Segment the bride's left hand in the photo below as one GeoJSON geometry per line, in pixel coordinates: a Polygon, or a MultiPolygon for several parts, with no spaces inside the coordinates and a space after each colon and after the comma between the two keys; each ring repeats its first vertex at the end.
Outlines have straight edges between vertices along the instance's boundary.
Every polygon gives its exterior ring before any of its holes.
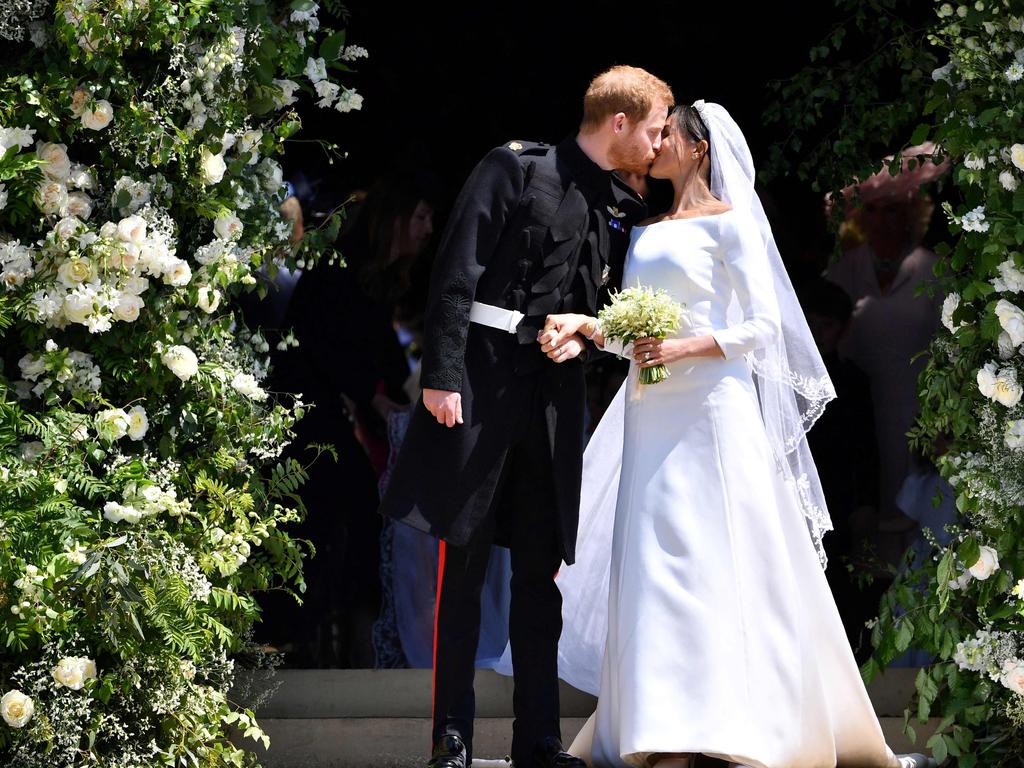
{"type": "Polygon", "coordinates": [[[639,367],[646,368],[658,365],[667,365],[692,355],[690,339],[669,339],[646,338],[635,341],[633,348],[633,356],[639,367]]]}

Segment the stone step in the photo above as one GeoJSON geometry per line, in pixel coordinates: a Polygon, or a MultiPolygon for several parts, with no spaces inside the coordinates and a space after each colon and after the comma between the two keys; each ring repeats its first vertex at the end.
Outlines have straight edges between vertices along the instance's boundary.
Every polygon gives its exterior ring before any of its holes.
{"type": "MultiPolygon", "coordinates": [[[[254,709],[261,725],[272,738],[269,752],[256,749],[265,768],[401,768],[423,765],[430,748],[431,670],[282,670],[269,677],[266,673],[240,673],[231,700],[254,709]]],[[[487,670],[478,670],[476,678],[477,718],[475,730],[475,768],[500,768],[510,749],[512,729],[512,679],[487,670]]],[[[868,688],[888,743],[897,751],[913,751],[902,729],[903,712],[913,692],[917,669],[890,669],[868,688]]],[[[563,741],[570,743],[595,708],[595,698],[562,683],[560,695],[563,741]]],[[[937,727],[937,719],[915,727],[922,745],[937,727]]]]}

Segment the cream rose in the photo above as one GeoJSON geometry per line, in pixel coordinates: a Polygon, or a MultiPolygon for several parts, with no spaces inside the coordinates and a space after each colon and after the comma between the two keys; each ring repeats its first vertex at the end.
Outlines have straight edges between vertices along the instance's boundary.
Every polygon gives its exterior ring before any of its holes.
{"type": "Polygon", "coordinates": [[[1024,393],[1020,385],[1017,381],[1017,377],[1016,370],[1012,368],[1004,368],[998,374],[995,381],[995,391],[991,398],[1009,408],[1016,406],[1024,393]]]}
{"type": "Polygon", "coordinates": [[[1010,337],[1011,342],[1016,348],[1024,343],[1024,312],[1019,307],[1004,299],[1000,299],[995,308],[995,312],[1003,329],[1010,337]]]}
{"type": "Polygon", "coordinates": [[[222,154],[214,154],[204,147],[201,152],[200,161],[201,172],[204,183],[208,185],[213,185],[219,183],[223,178],[226,171],[226,164],[222,154]]]}
{"type": "Polygon", "coordinates": [[[1000,677],[1000,683],[1007,688],[1020,695],[1024,695],[1024,662],[1016,658],[1012,658],[1004,661],[1000,677]]]}
{"type": "Polygon", "coordinates": [[[88,220],[91,216],[93,212],[93,203],[90,197],[83,192],[78,191],[68,194],[66,208],[69,214],[81,220],[88,220]]]}
{"type": "Polygon", "coordinates": [[[1018,144],[1011,145],[1010,150],[1010,157],[1012,164],[1019,169],[1024,170],[1024,144],[1018,144]]]}
{"type": "Polygon", "coordinates": [[[34,703],[32,699],[19,691],[13,690],[6,693],[0,700],[0,713],[7,724],[13,728],[22,728],[32,719],[34,712],[34,703]]]}
{"type": "Polygon", "coordinates": [[[104,506],[104,518],[112,522],[117,522],[126,521],[130,523],[138,523],[142,518],[142,513],[134,507],[121,504],[117,502],[107,502],[104,506]]]}
{"type": "Polygon", "coordinates": [[[232,240],[239,236],[243,230],[243,225],[238,216],[233,213],[227,213],[216,218],[214,225],[214,231],[218,238],[225,240],[232,240]]]}
{"type": "Polygon", "coordinates": [[[221,293],[218,289],[207,286],[199,287],[198,292],[197,305],[202,311],[208,314],[213,313],[219,306],[221,299],[221,293]]]}
{"type": "Polygon", "coordinates": [[[53,216],[61,214],[67,210],[69,196],[67,189],[63,183],[53,180],[43,182],[38,188],[34,198],[37,205],[46,215],[53,216]]]}
{"type": "Polygon", "coordinates": [[[142,246],[146,242],[147,224],[145,220],[138,216],[132,215],[121,220],[117,225],[117,236],[119,240],[139,246],[142,246]]]}
{"type": "Polygon", "coordinates": [[[118,408],[102,411],[96,415],[96,430],[100,438],[110,442],[118,440],[127,434],[129,423],[128,416],[123,409],[118,408]]]}
{"type": "Polygon", "coordinates": [[[267,397],[267,393],[258,384],[256,380],[251,374],[243,373],[238,373],[233,378],[230,385],[237,391],[244,396],[257,401],[264,401],[267,397]]]}
{"type": "Polygon", "coordinates": [[[58,181],[65,181],[71,173],[71,163],[67,153],[67,145],[45,142],[39,142],[37,146],[36,155],[43,163],[41,169],[48,178],[58,181]]]}
{"type": "Polygon", "coordinates": [[[91,280],[95,277],[96,272],[93,263],[86,257],[69,258],[61,263],[58,269],[58,279],[60,283],[69,288],[91,280]]]}
{"type": "Polygon", "coordinates": [[[976,579],[984,581],[993,575],[999,568],[998,554],[996,550],[987,546],[980,546],[979,560],[968,569],[976,579]]]}
{"type": "Polygon", "coordinates": [[[108,100],[98,100],[92,109],[86,108],[83,110],[80,118],[83,125],[87,128],[94,131],[99,131],[109,126],[113,119],[114,111],[112,106],[108,100]]]}
{"type": "Polygon", "coordinates": [[[161,357],[162,362],[182,381],[189,379],[198,372],[198,359],[193,351],[185,345],[174,345],[164,351],[161,357]]]}
{"type": "Polygon", "coordinates": [[[128,428],[127,432],[130,439],[134,441],[140,440],[144,437],[148,430],[149,423],[147,414],[141,405],[136,405],[127,412],[128,422],[128,428]]]}
{"type": "Polygon", "coordinates": [[[144,306],[144,302],[138,295],[126,292],[122,292],[113,310],[115,318],[123,322],[135,322],[140,315],[141,310],[144,306]]]}
{"type": "Polygon", "coordinates": [[[169,260],[164,266],[162,279],[165,284],[180,287],[187,285],[190,281],[192,276],[191,268],[186,261],[177,258],[169,260]]]}
{"type": "Polygon", "coordinates": [[[68,657],[60,660],[52,671],[52,678],[62,685],[76,691],[81,690],[89,679],[95,679],[97,675],[95,662],[87,658],[81,657],[68,657]]]}

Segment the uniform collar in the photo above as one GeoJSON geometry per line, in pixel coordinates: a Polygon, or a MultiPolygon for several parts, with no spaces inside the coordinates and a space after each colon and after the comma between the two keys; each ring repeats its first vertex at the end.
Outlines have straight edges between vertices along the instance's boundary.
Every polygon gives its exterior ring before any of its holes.
{"type": "Polygon", "coordinates": [[[579,146],[574,135],[570,135],[561,141],[557,146],[558,154],[567,164],[572,172],[573,179],[580,185],[596,191],[603,191],[607,189],[613,172],[604,170],[592,160],[579,146]]]}

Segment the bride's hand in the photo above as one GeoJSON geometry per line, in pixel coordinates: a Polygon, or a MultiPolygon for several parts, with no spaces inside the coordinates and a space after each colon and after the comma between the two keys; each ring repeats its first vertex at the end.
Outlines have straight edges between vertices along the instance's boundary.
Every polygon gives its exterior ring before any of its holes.
{"type": "Polygon", "coordinates": [[[538,335],[538,340],[542,346],[542,350],[546,353],[552,348],[556,348],[562,345],[569,339],[578,333],[588,338],[592,337],[596,328],[596,319],[582,314],[552,314],[547,316],[544,328],[538,335]]]}
{"type": "Polygon", "coordinates": [[[724,356],[721,349],[712,335],[705,336],[669,339],[647,338],[639,339],[634,343],[633,356],[639,367],[645,368],[661,364],[667,365],[689,357],[710,357],[723,358],[724,356]]]}

